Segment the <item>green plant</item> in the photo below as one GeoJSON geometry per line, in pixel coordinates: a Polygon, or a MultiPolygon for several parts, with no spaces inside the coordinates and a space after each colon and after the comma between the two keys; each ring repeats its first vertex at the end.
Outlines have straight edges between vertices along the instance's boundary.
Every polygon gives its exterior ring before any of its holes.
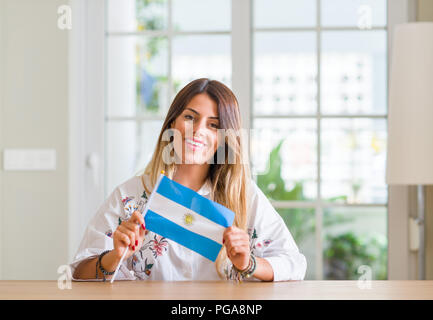
{"type": "MultiPolygon", "coordinates": [[[[386,279],[386,259],[387,255],[386,240],[377,236],[369,239],[350,232],[340,235],[328,235],[326,245],[324,252],[325,262],[325,277],[328,279],[356,279],[360,276],[357,272],[357,268],[361,265],[368,265],[372,267],[373,271],[373,275],[375,279],[386,279]]],[[[307,200],[304,194],[303,185],[302,181],[296,182],[291,190],[287,190],[285,183],[281,176],[281,170],[282,162],[280,154],[282,144],[284,140],[281,140],[274,149],[270,153],[267,165],[269,169],[265,174],[257,176],[257,185],[269,199],[274,200],[299,201],[307,200]]],[[[291,209],[280,209],[278,210],[297,243],[300,244],[308,238],[314,236],[315,226],[315,221],[314,208],[295,208],[291,209]]],[[[354,218],[341,214],[335,214],[331,215],[323,215],[323,226],[325,229],[334,225],[339,225],[350,222],[353,222],[354,218]]],[[[344,195],[325,199],[328,202],[347,202],[347,196],[344,195]]]]}
{"type": "MultiPolygon", "coordinates": [[[[308,200],[304,194],[303,181],[297,181],[291,190],[287,190],[285,182],[281,175],[281,170],[282,162],[280,153],[284,139],[282,139],[270,153],[267,165],[268,171],[264,174],[257,176],[257,185],[270,200],[289,201],[299,201],[308,200]]],[[[291,209],[278,209],[279,212],[292,234],[298,243],[302,242],[308,237],[313,236],[315,229],[315,225],[314,208],[307,208],[303,209],[297,208],[291,209]]],[[[344,222],[351,221],[351,218],[337,215],[331,217],[327,215],[324,219],[323,224],[325,227],[344,222]]],[[[346,201],[347,196],[338,196],[325,200],[329,201],[346,201]]]]}
{"type": "Polygon", "coordinates": [[[387,277],[387,271],[386,267],[387,253],[386,241],[381,241],[380,236],[374,236],[370,237],[358,235],[352,232],[348,232],[334,236],[327,235],[327,245],[324,251],[325,265],[325,278],[337,280],[342,279],[354,280],[359,279],[358,268],[362,265],[366,265],[372,268],[372,279],[385,280],[387,277]]]}
{"type": "Polygon", "coordinates": [[[137,26],[138,30],[155,30],[163,28],[164,24],[164,16],[156,15],[154,10],[152,10],[152,7],[162,9],[166,6],[166,0],[136,0],[136,12],[137,26]]]}
{"type": "Polygon", "coordinates": [[[268,170],[265,174],[257,176],[257,184],[265,194],[269,198],[275,200],[304,200],[303,187],[302,182],[296,182],[294,187],[290,190],[286,189],[285,183],[281,176],[281,167],[282,163],[280,153],[281,147],[284,140],[281,140],[275,148],[271,152],[269,156],[268,165],[267,163],[268,170]]]}
{"type": "MultiPolygon", "coordinates": [[[[148,113],[157,113],[161,110],[160,101],[160,94],[167,93],[162,88],[167,86],[169,77],[156,75],[151,72],[148,67],[152,61],[167,44],[167,39],[164,37],[151,37],[141,45],[137,45],[136,52],[137,57],[136,70],[136,97],[137,111],[140,113],[150,112],[148,113]]],[[[164,14],[156,14],[159,12],[163,12],[166,5],[166,0],[136,0],[136,10],[137,28],[139,31],[144,30],[158,30],[164,28],[164,14]]],[[[175,87],[174,82],[172,87],[175,87]]]]}

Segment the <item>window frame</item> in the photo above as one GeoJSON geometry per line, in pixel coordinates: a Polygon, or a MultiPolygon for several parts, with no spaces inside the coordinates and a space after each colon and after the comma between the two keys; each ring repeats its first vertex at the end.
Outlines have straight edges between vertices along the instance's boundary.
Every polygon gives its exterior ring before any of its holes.
{"type": "MultiPolygon", "coordinates": [[[[298,27],[256,28],[254,25],[254,0],[250,1],[246,0],[250,6],[250,57],[251,61],[249,63],[251,67],[250,82],[251,91],[249,92],[250,100],[249,120],[250,128],[254,128],[252,124],[255,119],[315,119],[317,130],[316,136],[317,142],[316,150],[317,158],[317,196],[316,200],[310,201],[270,201],[275,209],[299,209],[303,208],[314,209],[315,215],[315,280],[322,280],[324,277],[324,261],[323,254],[324,244],[323,233],[324,235],[323,223],[324,209],[329,208],[341,207],[354,208],[387,208],[389,203],[379,203],[339,204],[327,202],[322,199],[321,192],[321,148],[322,144],[321,137],[321,127],[322,119],[357,119],[361,118],[376,119],[383,119],[387,120],[388,112],[388,107],[385,114],[339,115],[338,114],[332,115],[321,114],[321,66],[322,44],[321,39],[323,31],[351,31],[370,32],[373,30],[382,30],[387,32],[387,39],[389,36],[389,23],[388,18],[391,7],[387,5],[387,24],[383,27],[374,26],[369,29],[362,29],[355,27],[331,27],[321,26],[321,4],[322,0],[316,0],[316,26],[310,27],[298,27]],[[254,79],[254,36],[255,32],[286,32],[309,31],[315,32],[316,40],[317,91],[317,107],[316,114],[312,115],[254,115],[253,111],[254,107],[254,79]]],[[[387,63],[389,60],[390,49],[387,42],[387,63]]],[[[387,73],[389,69],[389,65],[387,65],[387,73]]],[[[388,76],[386,88],[388,88],[388,76]]],[[[390,191],[388,186],[388,196],[390,191]]]]}
{"type": "MultiPolygon", "coordinates": [[[[101,160],[100,171],[95,173],[89,166],[89,157],[91,153],[104,160],[105,144],[104,128],[107,120],[105,112],[105,88],[101,83],[105,84],[106,42],[106,5],[105,0],[71,0],[75,20],[70,39],[70,90],[71,94],[70,105],[70,164],[69,175],[70,179],[69,234],[69,257],[74,254],[86,226],[105,197],[105,192],[101,185],[105,186],[104,161],[101,160]],[[97,183],[94,183],[93,176],[97,177],[97,183]]],[[[232,88],[240,103],[244,129],[252,129],[253,73],[253,0],[232,0],[232,30],[222,34],[231,34],[232,48],[232,88]]],[[[323,208],[329,205],[320,201],[306,202],[285,202],[271,201],[275,208],[315,208],[316,227],[316,279],[320,280],[323,276],[322,223],[323,208]]],[[[409,266],[402,269],[401,264],[408,264],[407,254],[400,254],[403,243],[407,247],[407,234],[401,236],[398,231],[388,228],[388,278],[392,278],[396,275],[408,274],[409,266]]],[[[414,20],[414,3],[410,0],[388,0],[387,14],[388,54],[388,67],[390,59],[389,55],[392,38],[392,30],[395,24],[414,20]]],[[[407,190],[388,186],[388,203],[378,205],[388,207],[388,226],[390,226],[391,216],[395,216],[402,225],[407,225],[405,208],[401,208],[401,195],[407,195],[407,190]]],[[[111,117],[110,120],[128,120],[139,121],[154,120],[156,117],[145,117],[141,116],[130,119],[123,117],[111,117]]],[[[169,41],[169,80],[171,84],[171,41],[169,41]]],[[[210,32],[178,32],[183,35],[192,34],[216,34],[210,32]]],[[[376,204],[352,205],[348,204],[342,206],[370,207],[376,204]]],[[[320,156],[320,126],[318,128],[318,156],[320,156]]],[[[169,4],[169,24],[171,24],[171,0],[168,0],[169,4]]],[[[318,48],[320,48],[320,36],[318,36],[318,48]]],[[[318,75],[320,90],[320,67],[318,75]]],[[[318,197],[320,194],[320,184],[318,184],[318,197]]],[[[319,9],[321,0],[316,0],[319,9]]],[[[320,53],[317,58],[320,66],[320,53]]],[[[318,119],[329,117],[321,115],[318,119]]],[[[153,36],[159,33],[151,31],[153,36]]],[[[320,20],[320,9],[317,13],[320,20]]],[[[373,115],[373,117],[388,117],[373,115]]]]}

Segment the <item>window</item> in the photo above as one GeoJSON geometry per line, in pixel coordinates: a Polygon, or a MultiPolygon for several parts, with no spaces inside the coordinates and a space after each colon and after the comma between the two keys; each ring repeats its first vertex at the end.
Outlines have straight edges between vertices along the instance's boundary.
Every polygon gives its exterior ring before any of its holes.
{"type": "Polygon", "coordinates": [[[238,75],[232,61],[239,61],[243,54],[233,46],[232,36],[240,25],[248,31],[252,46],[244,49],[251,54],[251,88],[247,83],[243,89],[252,99],[247,121],[253,130],[250,138],[252,167],[257,183],[283,218],[308,262],[307,279],[358,279],[357,268],[361,265],[371,266],[373,279],[387,278],[387,203],[388,193],[385,179],[387,100],[387,0],[242,0],[252,11],[251,19],[245,20],[246,26],[239,22],[234,2],[227,0],[106,0],[106,139],[105,196],[119,184],[144,167],[149,160],[169,105],[177,91],[190,81],[199,77],[208,77],[222,81],[230,87],[238,75]]]}
{"type": "Polygon", "coordinates": [[[252,160],[258,183],[285,221],[309,263],[307,279],[358,279],[357,267],[364,264],[371,266],[374,279],[386,279],[387,188],[385,182],[386,138],[387,44],[386,1],[309,0],[305,1],[255,0],[253,11],[253,102],[252,125],[255,130],[252,145],[252,160]]]}
{"type": "Polygon", "coordinates": [[[149,161],[169,106],[175,95],[181,88],[193,79],[204,77],[216,79],[230,86],[231,80],[231,0],[203,0],[198,2],[193,0],[106,0],[106,7],[106,121],[105,126],[106,137],[105,192],[106,196],[119,184],[144,167],[149,161]],[[217,15],[220,19],[211,19],[217,15]]]}

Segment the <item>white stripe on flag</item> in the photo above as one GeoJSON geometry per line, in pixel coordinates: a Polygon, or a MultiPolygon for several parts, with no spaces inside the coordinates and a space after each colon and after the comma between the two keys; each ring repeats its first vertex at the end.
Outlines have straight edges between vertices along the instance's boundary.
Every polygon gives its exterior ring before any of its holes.
{"type": "Polygon", "coordinates": [[[188,230],[210,239],[222,245],[222,238],[225,228],[225,227],[214,222],[206,218],[192,210],[177,203],[168,198],[165,197],[160,194],[155,192],[152,200],[149,204],[148,209],[177,224],[188,230]],[[185,222],[185,214],[192,214],[193,218],[193,223],[188,226],[185,222]]]}

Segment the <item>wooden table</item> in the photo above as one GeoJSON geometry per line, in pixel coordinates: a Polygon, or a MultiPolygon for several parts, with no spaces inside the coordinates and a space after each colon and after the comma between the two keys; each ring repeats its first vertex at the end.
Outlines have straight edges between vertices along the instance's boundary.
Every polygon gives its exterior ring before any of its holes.
{"type": "Polygon", "coordinates": [[[425,300],[433,300],[433,281],[371,281],[371,289],[360,289],[355,281],[295,281],[268,283],[264,282],[244,282],[239,284],[224,282],[170,282],[148,281],[117,281],[112,284],[108,282],[72,282],[72,289],[59,289],[56,281],[12,281],[2,280],[0,284],[0,299],[101,299],[105,300],[112,299],[178,300],[295,300],[304,299],[313,300],[328,299],[332,300],[371,299],[387,300],[391,299],[404,300],[420,299],[425,300]]]}

